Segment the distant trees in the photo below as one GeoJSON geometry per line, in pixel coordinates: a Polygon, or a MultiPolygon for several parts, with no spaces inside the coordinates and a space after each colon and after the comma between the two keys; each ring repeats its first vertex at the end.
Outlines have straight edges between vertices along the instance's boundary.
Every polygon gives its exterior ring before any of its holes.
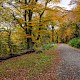
{"type": "MultiPolygon", "coordinates": [[[[70,10],[65,10],[63,11],[61,17],[62,15],[62,21],[60,18],[60,23],[59,27],[61,27],[57,30],[56,31],[58,32],[58,36],[59,42],[67,42],[71,39],[75,37],[76,39],[76,37],[80,37],[80,4],[79,6],[78,1],[78,0],[77,1],[77,2],[74,3],[77,3],[77,5],[74,9],[70,10]]],[[[55,32],[55,34],[56,34],[56,33],[55,32]]]]}

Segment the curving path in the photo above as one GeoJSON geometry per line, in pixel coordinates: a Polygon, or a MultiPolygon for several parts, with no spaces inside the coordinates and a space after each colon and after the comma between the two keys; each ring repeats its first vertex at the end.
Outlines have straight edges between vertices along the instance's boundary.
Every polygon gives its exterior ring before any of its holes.
{"type": "Polygon", "coordinates": [[[57,73],[58,79],[56,80],[80,80],[80,50],[78,50],[69,46],[65,44],[59,44],[58,50],[60,54],[61,59],[62,57],[62,62],[61,60],[60,64],[57,69],[57,73]]]}

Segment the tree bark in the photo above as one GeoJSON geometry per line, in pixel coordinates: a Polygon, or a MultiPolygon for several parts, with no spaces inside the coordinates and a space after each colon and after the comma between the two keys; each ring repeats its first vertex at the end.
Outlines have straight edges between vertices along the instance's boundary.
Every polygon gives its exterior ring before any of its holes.
{"type": "Polygon", "coordinates": [[[75,32],[74,36],[75,34],[75,37],[79,37],[79,27],[76,23],[76,28],[75,32]]]}
{"type": "MultiPolygon", "coordinates": [[[[27,49],[33,49],[33,45],[32,38],[27,38],[27,49]]],[[[33,26],[28,26],[30,28],[26,28],[25,30],[27,35],[28,34],[30,37],[32,34],[32,29],[31,31],[32,27],[33,26]]],[[[31,22],[32,18],[32,16],[33,12],[30,10],[28,10],[28,22],[31,22]]],[[[25,10],[24,16],[25,22],[25,26],[27,26],[27,25],[26,21],[27,23],[27,10],[25,10]]],[[[27,0],[25,0],[25,7],[27,4],[27,0]]]]}
{"type": "Polygon", "coordinates": [[[54,42],[54,26],[52,26],[52,42],[54,42]]]}
{"type": "Polygon", "coordinates": [[[12,50],[11,43],[11,31],[9,31],[8,40],[8,45],[10,54],[12,54],[12,50]]]}

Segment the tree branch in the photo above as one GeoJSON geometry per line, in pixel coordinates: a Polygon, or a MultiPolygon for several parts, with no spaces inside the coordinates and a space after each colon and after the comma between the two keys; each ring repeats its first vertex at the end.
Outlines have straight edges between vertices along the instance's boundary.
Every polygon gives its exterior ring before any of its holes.
{"type": "Polygon", "coordinates": [[[24,29],[22,25],[19,21],[15,16],[13,12],[12,16],[13,14],[14,20],[16,20],[19,24],[23,29],[24,29]]]}

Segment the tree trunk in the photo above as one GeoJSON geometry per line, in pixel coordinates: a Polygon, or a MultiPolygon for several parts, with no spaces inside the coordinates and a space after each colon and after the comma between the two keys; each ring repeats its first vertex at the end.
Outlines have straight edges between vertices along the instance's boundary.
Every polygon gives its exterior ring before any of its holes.
{"type": "Polygon", "coordinates": [[[52,26],[52,42],[54,42],[54,26],[52,26]]]}
{"type": "Polygon", "coordinates": [[[58,33],[56,31],[56,43],[58,43],[58,33]]]}
{"type": "MultiPolygon", "coordinates": [[[[32,38],[27,38],[27,49],[32,49],[33,47],[32,38]]],[[[28,26],[28,27],[30,27],[25,29],[27,35],[28,34],[30,37],[32,34],[32,29],[31,31],[32,26],[28,26]]],[[[31,10],[28,10],[28,21],[29,23],[32,19],[32,14],[33,14],[31,10]]],[[[25,22],[25,26],[27,26],[26,22],[27,22],[27,10],[25,10],[24,16],[25,22]]],[[[25,7],[27,4],[27,0],[25,0],[25,7]]]]}
{"type": "MultiPolygon", "coordinates": [[[[42,25],[41,26],[41,21],[42,15],[40,15],[39,23],[39,31],[42,29],[40,28],[42,25]]],[[[38,40],[40,39],[40,34],[38,33],[37,41],[38,40]]]]}
{"type": "Polygon", "coordinates": [[[8,40],[8,45],[10,54],[12,54],[12,50],[11,43],[11,31],[9,31],[8,40]]]}
{"type": "Polygon", "coordinates": [[[77,24],[76,23],[76,28],[75,32],[74,36],[75,34],[75,37],[79,37],[79,28],[77,24]]]}
{"type": "MultiPolygon", "coordinates": [[[[27,38],[28,48],[29,49],[33,49],[33,47],[32,36],[31,38],[27,38]]],[[[28,22],[31,22],[32,18],[32,16],[33,12],[30,10],[29,9],[28,17],[28,19],[29,17],[28,22]]],[[[31,37],[32,35],[32,26],[28,26],[29,28],[28,27],[27,32],[31,37]]]]}

